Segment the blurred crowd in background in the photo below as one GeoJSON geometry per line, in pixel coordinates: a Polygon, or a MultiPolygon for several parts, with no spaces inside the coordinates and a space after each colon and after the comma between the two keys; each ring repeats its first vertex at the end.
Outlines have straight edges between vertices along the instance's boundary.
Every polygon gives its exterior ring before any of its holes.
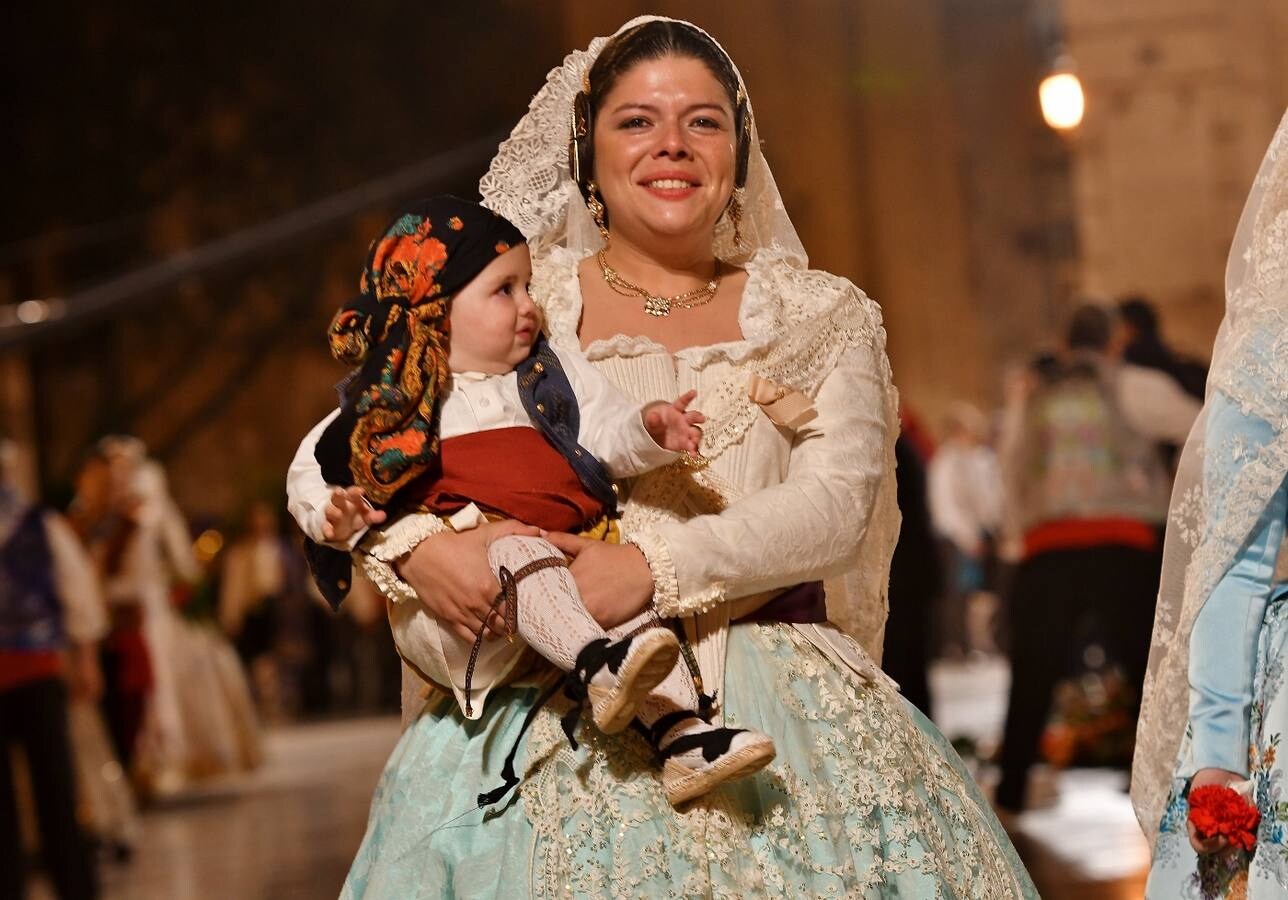
{"type": "Polygon", "coordinates": [[[48,872],[63,896],[89,896],[97,857],[108,863],[127,863],[137,848],[140,805],[165,801],[208,781],[246,773],[261,764],[263,727],[316,718],[396,712],[399,698],[399,664],[384,617],[384,600],[359,581],[341,613],[334,615],[308,578],[298,535],[284,529],[281,499],[251,501],[235,523],[192,523],[169,494],[165,472],[136,437],[108,436],[87,451],[66,509],[44,505],[16,483],[19,449],[10,441],[0,442],[0,579],[11,600],[0,615],[0,802],[0,841],[0,873],[8,896],[20,896],[24,857],[43,845],[48,872]]]}

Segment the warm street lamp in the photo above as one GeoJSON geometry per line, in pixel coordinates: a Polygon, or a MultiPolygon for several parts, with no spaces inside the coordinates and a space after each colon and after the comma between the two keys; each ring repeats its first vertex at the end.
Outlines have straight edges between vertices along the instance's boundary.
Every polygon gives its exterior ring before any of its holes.
{"type": "Polygon", "coordinates": [[[1074,71],[1072,62],[1068,56],[1062,56],[1054,63],[1051,72],[1039,85],[1039,97],[1043,118],[1049,126],[1059,132],[1072,131],[1081,123],[1085,109],[1085,99],[1081,83],[1074,71]]]}

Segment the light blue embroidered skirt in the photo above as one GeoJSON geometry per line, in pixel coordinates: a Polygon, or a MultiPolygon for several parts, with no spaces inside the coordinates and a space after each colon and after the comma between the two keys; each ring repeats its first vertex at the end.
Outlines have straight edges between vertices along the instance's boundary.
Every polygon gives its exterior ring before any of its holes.
{"type": "Polygon", "coordinates": [[[373,799],[368,829],[343,890],[344,898],[421,898],[778,896],[811,897],[993,898],[1036,897],[1036,891],[994,815],[943,736],[886,684],[867,684],[834,665],[788,625],[744,624],[730,629],[724,703],[728,721],[773,735],[779,752],[774,764],[754,776],[731,783],[676,812],[664,798],[650,749],[633,733],[602,737],[584,722],[576,753],[561,738],[554,711],[542,711],[520,756],[528,773],[519,795],[488,814],[473,809],[477,793],[499,785],[501,764],[537,692],[513,687],[493,694],[482,719],[469,723],[452,708],[424,714],[406,731],[390,758],[373,799]]]}

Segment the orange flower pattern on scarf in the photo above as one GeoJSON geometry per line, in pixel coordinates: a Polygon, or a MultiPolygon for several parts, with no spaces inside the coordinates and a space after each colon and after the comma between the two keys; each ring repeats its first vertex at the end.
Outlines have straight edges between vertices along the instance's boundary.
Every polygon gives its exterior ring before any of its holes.
{"type": "Polygon", "coordinates": [[[345,384],[341,415],[328,427],[318,448],[327,481],[337,482],[342,474],[328,467],[324,454],[333,458],[347,456],[347,482],[362,487],[373,504],[388,505],[398,491],[436,465],[438,450],[438,408],[448,379],[450,297],[497,257],[524,239],[513,225],[480,206],[449,196],[424,201],[399,217],[372,246],[360,282],[361,295],[335,314],[328,335],[332,355],[356,369],[345,384]]]}

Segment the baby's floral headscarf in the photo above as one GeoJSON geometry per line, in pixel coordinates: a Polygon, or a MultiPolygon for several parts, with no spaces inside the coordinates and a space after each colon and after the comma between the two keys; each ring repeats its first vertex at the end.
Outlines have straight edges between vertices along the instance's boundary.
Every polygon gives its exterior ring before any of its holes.
{"type": "Polygon", "coordinates": [[[356,369],[343,385],[342,411],[325,430],[315,453],[328,483],[361,486],[374,504],[387,504],[397,491],[425,472],[438,460],[438,412],[444,387],[448,384],[449,314],[451,297],[498,257],[525,240],[509,221],[474,203],[445,195],[417,202],[398,217],[372,246],[360,282],[360,295],[335,314],[328,335],[332,355],[356,369]]]}

